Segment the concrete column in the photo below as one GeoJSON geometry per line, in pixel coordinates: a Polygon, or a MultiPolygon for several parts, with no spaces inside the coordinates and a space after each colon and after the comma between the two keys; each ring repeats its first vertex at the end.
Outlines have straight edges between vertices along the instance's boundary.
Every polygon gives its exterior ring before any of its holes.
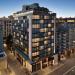
{"type": "Polygon", "coordinates": [[[57,65],[58,63],[58,54],[54,55],[53,65],[57,65]]]}
{"type": "Polygon", "coordinates": [[[25,68],[26,67],[26,63],[24,57],[23,59],[23,67],[25,68]]]}
{"type": "Polygon", "coordinates": [[[42,61],[40,61],[41,67],[42,70],[42,61]]]}

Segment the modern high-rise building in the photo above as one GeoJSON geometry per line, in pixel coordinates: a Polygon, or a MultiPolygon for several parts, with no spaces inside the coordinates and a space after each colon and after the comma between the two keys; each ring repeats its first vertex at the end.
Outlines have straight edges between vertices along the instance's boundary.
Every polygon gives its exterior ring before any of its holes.
{"type": "Polygon", "coordinates": [[[55,23],[56,13],[54,13],[50,11],[46,8],[44,7],[40,7],[39,4],[35,3],[30,5],[25,5],[22,7],[22,11],[20,11],[16,13],[13,14],[14,20],[12,24],[13,26],[13,50],[16,57],[23,66],[27,68],[32,72],[39,70],[46,67],[51,64],[54,62],[52,62],[54,59],[53,55],[55,54],[55,38],[54,40],[55,34],[55,23]]]}

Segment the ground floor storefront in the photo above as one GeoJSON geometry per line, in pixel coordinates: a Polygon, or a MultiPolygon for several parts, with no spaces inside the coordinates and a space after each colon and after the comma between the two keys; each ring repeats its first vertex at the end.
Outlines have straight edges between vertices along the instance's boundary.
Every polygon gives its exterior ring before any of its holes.
{"type": "Polygon", "coordinates": [[[16,50],[14,53],[14,54],[16,58],[23,67],[23,68],[27,68],[30,72],[34,72],[45,68],[49,66],[53,66],[54,62],[52,61],[54,61],[54,57],[43,58],[43,59],[38,61],[34,63],[31,63],[23,58],[16,50]]]}
{"type": "Polygon", "coordinates": [[[34,72],[45,68],[49,66],[52,66],[58,64],[59,61],[61,61],[61,59],[64,59],[64,54],[56,54],[52,56],[43,58],[33,63],[32,63],[28,60],[26,58],[26,61],[24,57],[23,56],[25,55],[22,55],[17,51],[16,50],[13,52],[16,58],[23,67],[28,69],[30,72],[34,72]]]}

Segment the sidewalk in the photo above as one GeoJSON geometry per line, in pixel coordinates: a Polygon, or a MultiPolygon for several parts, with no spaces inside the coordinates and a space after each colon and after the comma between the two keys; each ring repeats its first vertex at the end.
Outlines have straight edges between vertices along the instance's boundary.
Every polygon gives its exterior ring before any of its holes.
{"type": "Polygon", "coordinates": [[[56,70],[64,65],[63,63],[59,63],[59,64],[54,66],[50,66],[46,68],[33,73],[32,75],[47,75],[56,70]]]}
{"type": "Polygon", "coordinates": [[[75,55],[75,54],[71,54],[71,57],[69,58],[65,58],[67,57],[62,58],[59,64],[58,65],[50,66],[44,69],[34,72],[32,75],[48,75],[61,67],[65,65],[63,64],[69,59],[73,58],[75,55]]]}
{"type": "Polygon", "coordinates": [[[22,66],[18,61],[13,54],[14,53],[12,53],[9,51],[7,51],[8,63],[8,67],[11,71],[11,75],[30,75],[30,74],[28,70],[22,67],[22,66]]]}

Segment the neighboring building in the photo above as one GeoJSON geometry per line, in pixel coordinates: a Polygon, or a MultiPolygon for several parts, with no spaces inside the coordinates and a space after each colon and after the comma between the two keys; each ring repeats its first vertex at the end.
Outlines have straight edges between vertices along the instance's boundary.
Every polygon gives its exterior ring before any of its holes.
{"type": "Polygon", "coordinates": [[[59,18],[57,19],[56,30],[56,51],[59,53],[64,53],[66,51],[70,50],[70,52],[73,48],[74,50],[75,45],[74,41],[75,43],[75,18],[59,18]]]}
{"type": "Polygon", "coordinates": [[[14,19],[13,26],[13,39],[14,37],[13,42],[14,40],[13,47],[14,53],[16,57],[23,66],[27,68],[31,71],[33,72],[34,71],[39,70],[43,68],[48,66],[49,65],[53,63],[52,61],[54,60],[53,54],[54,56],[55,52],[55,38],[54,40],[55,34],[54,35],[55,31],[55,23],[56,13],[53,13],[46,8],[38,6],[40,5],[36,3],[33,3],[35,4],[23,6],[22,11],[20,11],[16,13],[13,14],[14,19]]]}
{"type": "Polygon", "coordinates": [[[11,19],[4,17],[2,18],[0,18],[0,25],[2,25],[3,29],[3,38],[5,39],[8,35],[12,33],[12,30],[11,19]]]}
{"type": "Polygon", "coordinates": [[[3,33],[2,29],[2,25],[0,25],[0,72],[3,72],[3,70],[7,69],[7,57],[3,47],[3,36],[2,31],[3,33]]]}

